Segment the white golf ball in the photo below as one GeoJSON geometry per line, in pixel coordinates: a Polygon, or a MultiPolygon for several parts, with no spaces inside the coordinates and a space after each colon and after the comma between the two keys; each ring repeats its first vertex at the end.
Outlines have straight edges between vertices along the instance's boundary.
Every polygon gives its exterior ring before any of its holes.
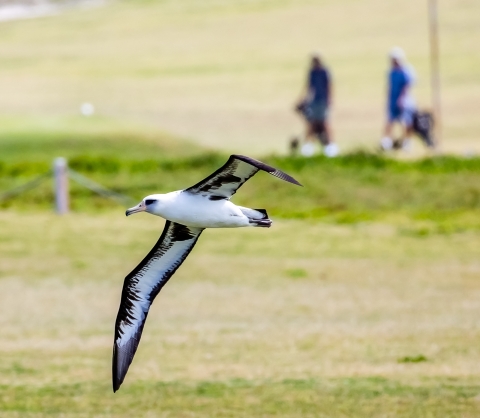
{"type": "Polygon", "coordinates": [[[90,116],[94,114],[95,109],[93,105],[90,103],[86,102],[82,104],[80,108],[80,111],[83,116],[90,116]]]}

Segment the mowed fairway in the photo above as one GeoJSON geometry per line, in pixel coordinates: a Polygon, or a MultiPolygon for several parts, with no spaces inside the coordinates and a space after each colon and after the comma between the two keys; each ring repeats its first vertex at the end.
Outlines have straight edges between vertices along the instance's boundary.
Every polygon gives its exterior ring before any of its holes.
{"type": "Polygon", "coordinates": [[[277,221],[272,229],[206,230],[191,255],[158,297],[149,316],[140,348],[122,388],[114,396],[109,382],[113,327],[124,277],[154,244],[163,226],[162,220],[148,215],[136,215],[126,219],[121,208],[98,216],[79,214],[59,217],[46,213],[0,212],[0,328],[0,417],[457,417],[478,417],[480,413],[480,330],[478,231],[421,236],[408,233],[394,226],[378,223],[341,226],[313,221],[277,221]]]}
{"type": "MultiPolygon", "coordinates": [[[[413,0],[228,0],[111,1],[100,7],[76,9],[51,17],[0,23],[0,395],[0,418],[138,418],[276,418],[478,418],[480,414],[480,188],[480,159],[447,156],[404,162],[365,152],[348,153],[335,159],[274,156],[287,151],[287,139],[303,130],[302,122],[291,112],[305,79],[309,52],[320,49],[333,72],[334,88],[333,129],[343,151],[371,147],[380,139],[387,51],[394,45],[404,46],[419,75],[417,94],[421,107],[428,107],[430,94],[426,5],[413,0]],[[154,302],[136,357],[119,392],[111,393],[111,356],[115,320],[124,278],[153,247],[163,228],[163,220],[143,213],[126,219],[123,208],[71,181],[72,213],[62,218],[51,213],[53,196],[51,182],[17,196],[3,194],[47,172],[54,157],[67,157],[70,168],[135,201],[148,193],[181,189],[197,182],[225,162],[230,151],[259,158],[297,177],[305,187],[294,187],[262,173],[257,176],[232,199],[245,206],[265,207],[274,221],[272,229],[205,230],[193,252],[154,302]],[[78,114],[82,102],[94,103],[95,115],[87,118],[78,114]]],[[[441,57],[444,142],[442,149],[471,156],[479,151],[480,65],[479,0],[440,0],[441,57]]],[[[424,152],[418,142],[412,156],[424,152]]]]}
{"type": "MultiPolygon", "coordinates": [[[[77,114],[81,103],[88,101],[95,105],[97,114],[120,120],[134,120],[147,123],[210,147],[238,151],[247,149],[256,156],[271,152],[286,152],[287,139],[304,131],[303,125],[292,109],[305,82],[309,54],[314,50],[321,50],[333,74],[334,85],[333,118],[335,136],[343,150],[376,144],[380,137],[384,119],[384,94],[388,52],[394,44],[404,47],[418,73],[417,94],[421,108],[430,107],[430,89],[427,3],[414,0],[320,0],[255,0],[218,1],[214,0],[169,0],[165,1],[112,1],[101,7],[71,12],[40,19],[1,23],[0,50],[2,58],[0,69],[0,114],[22,116],[17,122],[22,127],[31,115],[60,118],[77,114]]],[[[476,0],[447,0],[439,3],[444,137],[443,150],[464,153],[478,152],[480,79],[479,28],[480,1],[476,0]]]]}

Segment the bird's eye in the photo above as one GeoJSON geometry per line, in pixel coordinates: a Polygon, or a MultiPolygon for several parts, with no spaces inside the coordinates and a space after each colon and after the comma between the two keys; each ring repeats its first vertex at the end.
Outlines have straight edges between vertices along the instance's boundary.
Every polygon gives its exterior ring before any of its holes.
{"type": "Polygon", "coordinates": [[[156,200],[152,199],[149,199],[145,200],[145,205],[147,205],[147,206],[156,202],[156,200]]]}

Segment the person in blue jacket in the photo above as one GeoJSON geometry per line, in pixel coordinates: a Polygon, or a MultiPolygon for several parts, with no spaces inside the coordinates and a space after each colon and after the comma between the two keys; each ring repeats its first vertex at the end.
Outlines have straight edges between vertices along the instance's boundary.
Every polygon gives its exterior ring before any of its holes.
{"type": "Polygon", "coordinates": [[[391,65],[388,77],[387,104],[387,120],[384,131],[384,135],[381,141],[381,149],[386,150],[392,149],[393,145],[392,132],[394,123],[398,123],[402,126],[403,140],[403,149],[408,150],[411,142],[410,138],[412,131],[413,116],[415,111],[415,102],[411,92],[415,79],[415,74],[412,66],[408,64],[406,59],[405,54],[401,48],[395,47],[390,52],[389,56],[391,65]]]}

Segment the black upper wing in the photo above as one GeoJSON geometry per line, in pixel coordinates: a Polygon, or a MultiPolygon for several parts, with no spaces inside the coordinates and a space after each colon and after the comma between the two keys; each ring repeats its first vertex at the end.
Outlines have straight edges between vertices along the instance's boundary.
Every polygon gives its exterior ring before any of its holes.
{"type": "Polygon", "coordinates": [[[185,190],[192,193],[208,195],[212,200],[219,199],[229,199],[245,182],[259,171],[262,170],[281,179],[297,185],[301,185],[298,181],[284,172],[252,158],[240,155],[231,155],[226,164],[206,178],[193,186],[185,190]]]}
{"type": "Polygon", "coordinates": [[[115,336],[113,349],[112,370],[112,379],[114,392],[118,390],[124,379],[139,344],[143,328],[150,307],[155,297],[188,255],[194,246],[203,229],[189,227],[167,220],[161,237],[149,253],[135,269],[125,278],[120,305],[115,324],[115,336]]]}

